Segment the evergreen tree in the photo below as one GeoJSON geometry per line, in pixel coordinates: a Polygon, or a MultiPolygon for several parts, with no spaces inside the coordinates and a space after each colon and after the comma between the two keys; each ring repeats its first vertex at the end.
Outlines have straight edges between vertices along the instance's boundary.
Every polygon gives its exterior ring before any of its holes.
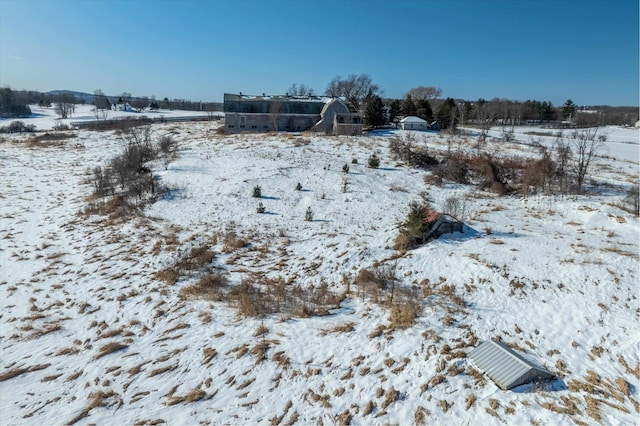
{"type": "Polygon", "coordinates": [[[384,125],[385,123],[384,113],[383,109],[384,105],[381,98],[370,91],[365,100],[364,123],[370,127],[376,127],[384,125]]]}
{"type": "Polygon", "coordinates": [[[406,116],[413,116],[417,114],[417,108],[413,99],[411,95],[407,94],[403,100],[402,103],[402,114],[406,116]]]}
{"type": "Polygon", "coordinates": [[[416,109],[417,116],[429,122],[433,121],[433,112],[430,104],[427,99],[417,101],[417,111],[416,109]]]}
{"type": "Polygon", "coordinates": [[[459,113],[455,101],[451,98],[447,98],[442,105],[439,110],[436,116],[437,121],[439,122],[442,129],[448,128],[451,126],[455,127],[457,125],[459,117],[459,113]]]}
{"type": "Polygon", "coordinates": [[[562,114],[564,119],[570,118],[575,116],[576,109],[577,109],[575,104],[574,103],[571,99],[568,99],[563,105],[562,110],[562,114]]]}
{"type": "Polygon", "coordinates": [[[390,121],[391,123],[395,122],[398,116],[400,115],[402,111],[401,104],[400,100],[396,99],[392,100],[389,105],[390,109],[390,121]]]}

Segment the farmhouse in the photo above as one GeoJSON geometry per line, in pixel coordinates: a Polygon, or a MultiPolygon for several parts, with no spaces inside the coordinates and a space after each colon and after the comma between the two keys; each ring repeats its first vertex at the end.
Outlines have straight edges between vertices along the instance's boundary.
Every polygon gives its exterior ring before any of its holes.
{"type": "Polygon", "coordinates": [[[239,94],[224,94],[225,132],[227,133],[286,131],[298,132],[310,130],[327,134],[340,135],[356,135],[362,133],[362,118],[360,114],[351,112],[346,103],[340,99],[314,96],[251,96],[239,94]]]}
{"type": "Polygon", "coordinates": [[[131,105],[128,101],[124,101],[120,98],[118,101],[114,103],[111,107],[112,110],[117,111],[134,112],[136,111],[131,105]]]}
{"type": "Polygon", "coordinates": [[[504,344],[497,341],[489,340],[484,342],[472,351],[469,355],[470,360],[481,370],[485,372],[501,389],[506,390],[531,382],[553,380],[554,375],[542,367],[534,364],[513,351],[513,350],[504,344]]]}

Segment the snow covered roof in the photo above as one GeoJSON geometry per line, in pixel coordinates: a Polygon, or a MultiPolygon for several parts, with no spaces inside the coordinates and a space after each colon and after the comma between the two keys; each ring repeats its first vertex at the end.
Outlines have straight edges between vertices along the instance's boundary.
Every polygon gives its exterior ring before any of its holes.
{"type": "Polygon", "coordinates": [[[470,353],[469,357],[477,367],[484,371],[501,389],[508,390],[520,385],[535,381],[540,379],[545,380],[553,379],[554,375],[542,367],[535,365],[518,354],[514,352],[511,348],[500,342],[490,340],[484,342],[470,353]]]}
{"type": "Polygon", "coordinates": [[[401,123],[427,123],[427,121],[418,117],[414,116],[408,116],[400,120],[401,123]]]}

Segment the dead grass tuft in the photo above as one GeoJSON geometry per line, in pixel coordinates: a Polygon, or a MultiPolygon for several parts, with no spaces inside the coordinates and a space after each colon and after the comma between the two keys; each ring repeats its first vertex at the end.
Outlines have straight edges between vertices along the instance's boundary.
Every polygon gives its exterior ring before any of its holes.
{"type": "Polygon", "coordinates": [[[388,406],[397,401],[400,399],[400,392],[396,391],[394,387],[391,388],[391,389],[386,392],[386,395],[384,400],[382,403],[381,407],[384,411],[388,406]]]}
{"type": "Polygon", "coordinates": [[[42,370],[47,368],[52,364],[41,364],[32,367],[28,367],[16,368],[13,369],[0,374],[0,382],[5,381],[25,373],[42,370]]]}
{"type": "Polygon", "coordinates": [[[129,345],[121,343],[115,342],[111,342],[101,347],[98,353],[94,358],[94,359],[98,359],[109,354],[128,348],[129,345]]]}
{"type": "Polygon", "coordinates": [[[365,416],[369,415],[377,406],[376,402],[372,400],[369,400],[365,405],[363,409],[362,415],[365,416]]]}
{"type": "Polygon", "coordinates": [[[427,423],[427,417],[431,414],[429,410],[419,405],[415,412],[414,417],[414,424],[417,426],[425,426],[427,423]]]}
{"type": "Polygon", "coordinates": [[[382,335],[386,328],[384,325],[380,324],[369,334],[369,338],[373,339],[382,335]]]}
{"type": "Polygon", "coordinates": [[[115,396],[116,394],[112,391],[104,391],[100,390],[89,395],[91,399],[87,407],[65,424],[68,425],[72,425],[76,423],[87,416],[91,410],[97,407],[105,405],[105,400],[115,396]]]}
{"type": "Polygon", "coordinates": [[[348,322],[343,324],[337,325],[330,329],[322,330],[321,332],[322,337],[331,333],[346,333],[353,332],[355,329],[355,323],[351,322],[348,322]]]}
{"type": "Polygon", "coordinates": [[[473,393],[469,395],[466,400],[466,409],[467,411],[474,405],[476,401],[476,397],[474,393],[473,393]]]}

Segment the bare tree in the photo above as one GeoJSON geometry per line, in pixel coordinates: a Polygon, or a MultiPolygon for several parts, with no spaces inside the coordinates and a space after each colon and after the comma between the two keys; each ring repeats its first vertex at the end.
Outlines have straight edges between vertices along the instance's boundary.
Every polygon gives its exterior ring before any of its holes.
{"type": "Polygon", "coordinates": [[[576,180],[576,189],[578,193],[582,193],[585,179],[592,161],[594,157],[602,147],[600,140],[597,136],[598,130],[597,128],[572,132],[570,137],[571,145],[573,148],[575,162],[574,164],[576,180]]]}
{"type": "Polygon", "coordinates": [[[94,106],[95,104],[94,114],[97,121],[106,121],[108,117],[108,110],[110,109],[111,105],[108,99],[100,89],[96,89],[93,93],[94,93],[94,106]]]}
{"type": "Polygon", "coordinates": [[[278,132],[279,125],[282,111],[283,107],[283,103],[281,99],[273,97],[270,103],[269,110],[271,116],[274,132],[278,132]]]}
{"type": "Polygon", "coordinates": [[[298,85],[297,83],[293,83],[291,87],[288,89],[287,94],[291,96],[314,96],[315,94],[315,90],[303,84],[298,85]]]}
{"type": "Polygon", "coordinates": [[[496,116],[495,105],[483,99],[479,99],[474,105],[476,120],[476,122],[479,126],[480,130],[480,134],[479,134],[476,148],[480,153],[481,146],[485,144],[489,131],[493,124],[496,116]]]}
{"type": "Polygon", "coordinates": [[[571,147],[564,137],[562,132],[560,131],[556,134],[556,139],[554,143],[554,149],[556,153],[556,174],[561,192],[567,192],[568,188],[568,173],[569,163],[572,157],[571,147]]]}
{"type": "Polygon", "coordinates": [[[409,90],[405,96],[408,94],[416,101],[421,100],[429,100],[441,97],[442,91],[440,88],[423,86],[419,86],[409,90]]]}
{"type": "Polygon", "coordinates": [[[343,97],[347,99],[351,105],[351,108],[356,111],[361,111],[364,98],[370,93],[379,95],[380,89],[378,85],[374,84],[370,76],[365,74],[357,75],[351,74],[346,79],[342,79],[340,76],[336,76],[329,84],[325,92],[326,96],[343,97]]]}
{"type": "Polygon", "coordinates": [[[63,93],[57,96],[56,104],[55,109],[60,118],[65,119],[75,112],[75,101],[76,101],[75,97],[69,94],[63,93]]]}

